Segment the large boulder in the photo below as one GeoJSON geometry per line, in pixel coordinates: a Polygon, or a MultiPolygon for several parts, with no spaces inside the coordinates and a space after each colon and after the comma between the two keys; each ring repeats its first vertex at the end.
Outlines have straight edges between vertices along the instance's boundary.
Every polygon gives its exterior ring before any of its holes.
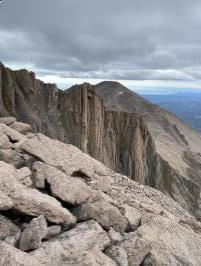
{"type": "Polygon", "coordinates": [[[122,232],[126,230],[128,223],[126,219],[116,207],[111,204],[101,201],[96,201],[91,203],[87,203],[75,208],[73,212],[75,216],[76,216],[78,220],[83,221],[90,219],[93,219],[100,223],[105,229],[109,230],[110,228],[111,227],[118,231],[122,231],[122,232]]]}
{"type": "MultiPolygon", "coordinates": [[[[52,266],[69,265],[88,265],[83,263],[81,263],[79,258],[84,256],[92,256],[91,250],[95,249],[99,251],[103,251],[106,247],[110,245],[110,240],[107,235],[107,234],[101,227],[98,223],[93,221],[89,221],[78,225],[74,228],[69,231],[65,232],[57,237],[49,241],[44,242],[40,248],[34,251],[30,252],[30,255],[40,261],[44,265],[52,266]],[[76,264],[78,260],[79,264],[76,264]]],[[[115,264],[111,264],[112,266],[115,264]]]]}
{"type": "Polygon", "coordinates": [[[3,124],[7,125],[8,126],[15,122],[16,122],[16,118],[12,117],[0,117],[0,123],[3,124]]]}
{"type": "Polygon", "coordinates": [[[74,205],[78,205],[84,202],[85,202],[92,197],[93,197],[93,191],[83,181],[75,177],[71,177],[65,174],[61,171],[53,167],[52,167],[40,162],[37,162],[33,164],[35,186],[38,188],[45,188],[45,183],[48,183],[50,187],[51,193],[54,196],[66,202],[74,205]]]}
{"type": "Polygon", "coordinates": [[[10,198],[13,203],[13,208],[18,211],[25,214],[32,216],[44,215],[49,221],[57,223],[62,223],[68,225],[70,225],[76,222],[75,217],[66,209],[62,207],[61,203],[54,198],[48,195],[42,193],[35,189],[29,188],[23,185],[17,180],[16,176],[16,172],[17,172],[16,168],[11,165],[7,164],[3,162],[0,162],[0,192],[6,195],[10,198]]]}
{"type": "Polygon", "coordinates": [[[32,129],[30,125],[23,123],[19,122],[15,122],[11,124],[10,127],[20,133],[24,135],[32,131],[32,129]]]}
{"type": "Polygon", "coordinates": [[[32,138],[28,139],[22,143],[21,142],[20,149],[34,156],[43,162],[51,166],[53,166],[61,170],[70,176],[74,175],[78,173],[84,176],[93,178],[94,174],[97,173],[101,175],[107,175],[108,171],[104,165],[95,160],[91,157],[83,153],[77,148],[74,146],[65,144],[56,140],[53,140],[39,133],[32,138]]]}
{"type": "Polygon", "coordinates": [[[0,208],[3,219],[0,224],[0,240],[5,241],[0,243],[0,265],[27,266],[31,265],[66,266],[84,266],[88,265],[99,266],[122,266],[153,265],[157,266],[164,265],[187,265],[200,266],[201,256],[201,224],[172,199],[160,192],[151,188],[140,185],[126,177],[112,171],[71,145],[67,145],[51,139],[40,134],[25,136],[5,125],[0,124],[0,208]],[[28,254],[12,247],[12,244],[28,252],[28,254]],[[22,158],[21,163],[15,164],[16,158],[22,158]],[[18,239],[20,231],[21,235],[20,242],[18,239]],[[77,225],[75,215],[79,221],[77,225]],[[1,156],[3,151],[5,156],[1,156]],[[14,165],[18,165],[17,169],[14,165]]]}
{"type": "Polygon", "coordinates": [[[0,135],[4,135],[8,136],[9,140],[13,143],[16,143],[21,141],[25,141],[26,139],[26,137],[20,133],[13,129],[12,129],[9,127],[5,125],[0,123],[0,135]]]}

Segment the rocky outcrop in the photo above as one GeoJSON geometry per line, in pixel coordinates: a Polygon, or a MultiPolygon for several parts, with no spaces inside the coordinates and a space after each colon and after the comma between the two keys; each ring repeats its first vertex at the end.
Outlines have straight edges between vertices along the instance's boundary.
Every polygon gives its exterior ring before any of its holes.
{"type": "Polygon", "coordinates": [[[143,174],[139,179],[140,182],[156,188],[171,196],[190,212],[200,219],[201,215],[200,203],[201,181],[200,177],[201,167],[200,151],[201,149],[201,135],[181,122],[176,116],[147,101],[133,92],[116,82],[102,82],[96,86],[96,89],[101,95],[104,100],[104,104],[108,111],[128,112],[131,113],[136,112],[141,116],[145,124],[153,146],[148,145],[146,160],[149,162],[151,157],[151,162],[147,172],[148,173],[144,183],[143,174]]]}
{"type": "Polygon", "coordinates": [[[0,266],[17,266],[41,265],[56,266],[66,265],[73,266],[100,265],[115,266],[119,265],[126,266],[153,265],[157,266],[166,265],[192,265],[199,266],[201,259],[201,224],[172,199],[157,190],[139,184],[127,177],[116,173],[80,150],[74,146],[57,141],[41,134],[19,133],[7,125],[0,123],[0,135],[5,145],[0,146],[0,151],[12,149],[20,162],[10,159],[6,161],[0,160],[0,190],[1,194],[0,217],[0,266]],[[32,182],[27,184],[24,180],[27,175],[32,182]]]}
{"type": "MultiPolygon", "coordinates": [[[[14,150],[8,147],[10,137],[14,143],[19,139],[19,135],[12,133],[17,131],[24,134],[30,134],[30,127],[23,124],[28,122],[32,127],[34,132],[41,132],[53,138],[76,146],[115,171],[122,173],[141,183],[156,188],[169,195],[196,217],[201,219],[201,181],[200,177],[201,169],[201,139],[200,135],[186,126],[172,114],[148,102],[136,94],[130,91],[117,82],[104,82],[95,86],[89,84],[77,85],[66,91],[59,91],[55,85],[46,84],[36,79],[34,74],[24,70],[12,71],[1,65],[0,70],[1,83],[0,94],[0,116],[14,116],[22,123],[16,123],[14,118],[1,118],[2,127],[9,126],[9,135],[0,139],[0,147],[7,148],[0,151],[0,158],[6,162],[12,162],[18,168],[23,165],[24,159],[14,150]]],[[[49,184],[52,192],[57,197],[62,188],[57,185],[52,186],[46,177],[40,177],[40,182],[45,182],[49,184]]],[[[65,169],[65,161],[58,153],[58,164],[61,170],[65,169]]],[[[28,147],[30,153],[34,154],[35,144],[33,140],[33,147],[28,147]]],[[[41,161],[47,162],[46,155],[42,154],[41,161]]],[[[56,163],[51,160],[48,164],[54,167],[56,163]]],[[[30,184],[30,180],[25,179],[24,184],[30,184]]],[[[66,170],[65,174],[69,176],[73,174],[66,170]]],[[[74,187],[79,185],[81,181],[77,181],[74,187]]],[[[79,198],[70,200],[80,202],[79,198]]],[[[85,173],[87,179],[89,169],[85,173]]],[[[71,182],[70,178],[64,182],[71,182]]],[[[74,175],[79,175],[79,171],[74,175]]]]}

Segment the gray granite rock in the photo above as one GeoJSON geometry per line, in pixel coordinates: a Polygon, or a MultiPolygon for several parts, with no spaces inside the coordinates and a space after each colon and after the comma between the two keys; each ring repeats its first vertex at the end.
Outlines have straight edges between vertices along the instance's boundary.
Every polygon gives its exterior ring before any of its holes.
{"type": "Polygon", "coordinates": [[[10,125],[10,129],[11,128],[24,135],[31,132],[32,130],[31,126],[27,124],[20,122],[14,122],[10,125]]]}
{"type": "Polygon", "coordinates": [[[75,177],[70,177],[54,167],[49,166],[40,162],[36,162],[33,166],[35,186],[39,188],[44,188],[45,186],[45,181],[49,184],[51,192],[52,195],[66,202],[74,205],[78,205],[88,200],[93,197],[93,192],[89,186],[87,186],[85,182],[75,177]]]}
{"type": "Polygon", "coordinates": [[[18,211],[25,214],[34,216],[39,215],[43,215],[50,221],[58,223],[62,223],[68,225],[74,224],[76,221],[75,217],[66,209],[62,207],[60,203],[54,198],[48,195],[42,193],[35,189],[29,188],[21,184],[17,179],[16,175],[18,174],[16,168],[11,165],[7,164],[3,162],[0,162],[0,192],[6,195],[13,203],[13,208],[18,211]]]}
{"type": "Polygon", "coordinates": [[[159,191],[139,184],[128,178],[112,171],[102,164],[71,145],[60,143],[40,134],[27,137],[4,125],[0,129],[1,142],[0,151],[14,150],[16,155],[23,158],[23,165],[17,168],[12,165],[12,161],[5,163],[4,158],[0,160],[0,205],[1,215],[9,217],[8,222],[2,222],[2,241],[0,245],[0,265],[20,265],[77,266],[96,265],[119,266],[154,265],[158,266],[165,265],[187,265],[200,266],[201,252],[201,223],[193,217],[176,202],[159,191]],[[28,250],[28,254],[13,247],[18,239],[18,229],[16,234],[11,230],[13,225],[22,232],[19,244],[23,250],[28,250]],[[31,178],[33,179],[33,185],[28,182],[31,178]],[[76,219],[72,212],[78,217],[78,225],[76,219]],[[76,207],[72,205],[81,204],[76,207]],[[12,147],[8,147],[10,142],[12,147]],[[45,219],[39,216],[43,215],[45,219]],[[48,228],[45,220],[48,222],[48,228]]]}
{"type": "Polygon", "coordinates": [[[2,215],[0,215],[0,241],[4,241],[10,244],[11,245],[16,246],[17,243],[20,237],[21,232],[20,228],[16,225],[10,220],[6,217],[2,215]]]}
{"type": "Polygon", "coordinates": [[[42,264],[34,258],[10,245],[4,242],[1,242],[0,240],[0,265],[5,266],[42,266],[42,264]]]}
{"type": "Polygon", "coordinates": [[[84,204],[79,207],[76,207],[73,211],[74,215],[77,217],[78,221],[84,221],[89,219],[93,219],[100,223],[105,229],[109,230],[110,228],[111,227],[118,231],[122,232],[126,230],[128,223],[126,219],[120,212],[116,207],[108,203],[101,201],[95,201],[97,202],[88,203],[84,204]]]}
{"type": "MultiPolygon", "coordinates": [[[[106,260],[111,262],[112,261],[104,257],[104,254],[99,253],[103,250],[110,244],[110,240],[105,232],[98,223],[93,221],[89,221],[78,225],[74,228],[56,237],[50,241],[44,242],[40,248],[29,253],[34,258],[40,261],[41,264],[50,266],[71,265],[85,265],[83,259],[85,260],[86,266],[88,260],[84,259],[84,255],[90,257],[90,260],[94,261],[93,254],[96,254],[92,252],[95,248],[99,254],[99,259],[102,264],[106,260]],[[82,256],[82,261],[79,260],[82,256]],[[103,256],[104,260],[101,259],[103,256]]],[[[96,265],[102,265],[100,264],[93,264],[96,265]]],[[[113,262],[112,266],[115,265],[113,262]]]]}
{"type": "Polygon", "coordinates": [[[60,225],[52,225],[54,226],[49,226],[47,229],[47,233],[45,237],[45,239],[51,239],[53,237],[58,236],[61,232],[62,229],[60,225]]]}
{"type": "Polygon", "coordinates": [[[32,220],[26,227],[21,234],[21,236],[19,242],[19,249],[23,251],[33,250],[38,248],[40,247],[42,243],[42,238],[43,240],[46,236],[48,232],[47,223],[45,218],[42,215],[38,217],[33,219],[32,220]]]}

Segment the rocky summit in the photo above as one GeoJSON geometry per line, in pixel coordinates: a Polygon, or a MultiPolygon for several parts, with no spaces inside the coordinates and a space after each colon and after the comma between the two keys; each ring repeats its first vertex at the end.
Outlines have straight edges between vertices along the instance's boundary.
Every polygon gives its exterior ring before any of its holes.
{"type": "MultiPolygon", "coordinates": [[[[200,177],[201,171],[201,135],[188,127],[172,114],[148,102],[138,95],[116,82],[103,82],[95,86],[88,84],[76,85],[65,91],[59,90],[56,85],[46,84],[36,78],[34,73],[23,70],[13,71],[0,64],[0,117],[16,117],[22,124],[13,122],[13,118],[7,119],[6,124],[21,133],[25,133],[31,127],[22,123],[30,124],[34,133],[40,132],[50,137],[75,146],[115,171],[125,175],[141,184],[147,185],[157,189],[170,196],[191,214],[201,220],[201,181],[200,177]]],[[[17,153],[12,159],[17,161],[17,153]]]]}
{"type": "Polygon", "coordinates": [[[65,91],[59,90],[56,85],[46,84],[36,78],[34,73],[26,70],[13,71],[0,64],[0,265],[10,266],[46,265],[55,266],[59,265],[79,266],[114,265],[118,266],[149,265],[157,266],[174,265],[200,265],[201,257],[201,189],[201,135],[184,124],[174,115],[150,103],[117,82],[103,82],[94,86],[89,84],[76,85],[65,91]]]}
{"type": "Polygon", "coordinates": [[[39,133],[33,133],[30,126],[21,122],[17,122],[14,117],[5,117],[0,119],[0,254],[0,265],[7,266],[37,266],[41,265],[56,266],[66,265],[71,266],[123,266],[152,265],[156,266],[169,265],[190,265],[199,266],[201,259],[201,224],[175,201],[161,192],[150,187],[142,185],[127,177],[111,170],[73,145],[63,143],[39,133]]]}

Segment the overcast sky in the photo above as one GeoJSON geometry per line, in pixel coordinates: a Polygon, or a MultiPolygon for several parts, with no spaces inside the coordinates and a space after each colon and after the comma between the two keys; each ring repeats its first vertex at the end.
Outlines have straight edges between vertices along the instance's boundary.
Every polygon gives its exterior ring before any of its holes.
{"type": "Polygon", "coordinates": [[[65,84],[77,81],[90,80],[95,83],[99,79],[124,80],[124,84],[136,84],[140,86],[165,86],[165,84],[184,87],[201,88],[201,0],[85,0],[2,0],[0,6],[0,60],[6,65],[13,68],[25,67],[36,72],[38,76],[45,80],[65,84]]]}

